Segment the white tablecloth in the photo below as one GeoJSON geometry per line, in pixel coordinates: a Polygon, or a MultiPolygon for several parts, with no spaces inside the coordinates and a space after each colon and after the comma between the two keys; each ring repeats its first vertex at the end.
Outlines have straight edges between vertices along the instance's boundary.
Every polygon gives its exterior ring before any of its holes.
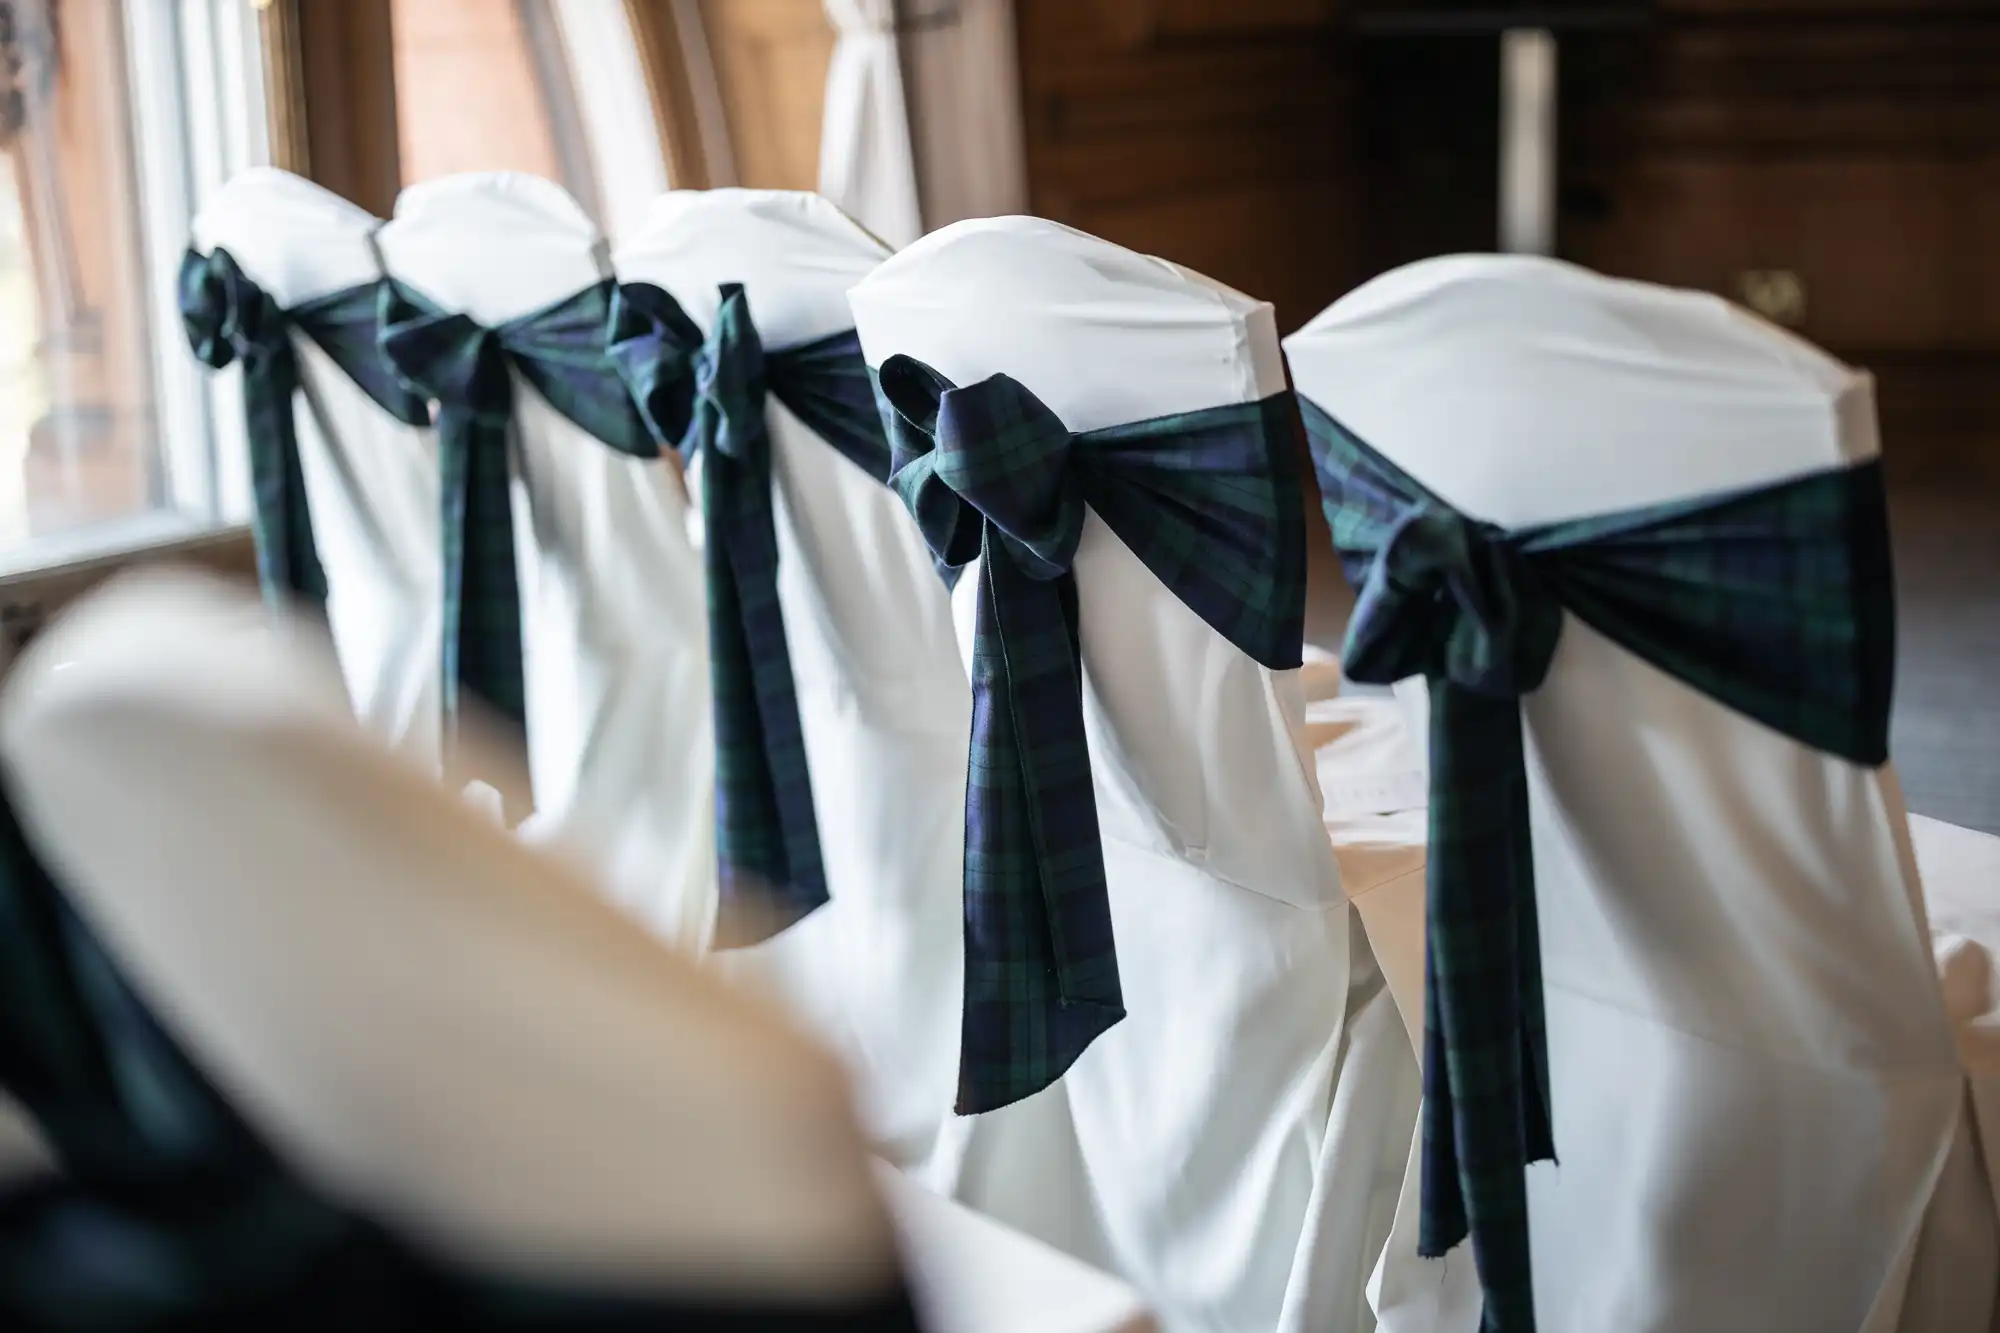
{"type": "Polygon", "coordinates": [[[1910,829],[1924,888],[1933,949],[1961,1063],[1966,1071],[1975,1120],[1986,1158],[1985,1167],[1996,1200],[2000,1200],[2000,966],[2000,838],[1913,814],[1910,829]]]}

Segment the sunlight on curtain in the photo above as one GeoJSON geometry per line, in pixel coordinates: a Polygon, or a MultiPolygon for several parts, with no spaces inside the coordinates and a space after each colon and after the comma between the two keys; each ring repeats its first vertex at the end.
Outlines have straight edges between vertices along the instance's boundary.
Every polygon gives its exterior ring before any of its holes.
{"type": "Polygon", "coordinates": [[[915,166],[898,49],[894,0],[824,0],[826,14],[838,37],[826,78],[819,190],[892,247],[904,247],[922,234],[915,166]]]}
{"type": "Polygon", "coordinates": [[[625,0],[551,0],[575,98],[583,146],[589,157],[601,227],[614,238],[638,222],[659,194],[670,188],[665,148],[625,0]]]}

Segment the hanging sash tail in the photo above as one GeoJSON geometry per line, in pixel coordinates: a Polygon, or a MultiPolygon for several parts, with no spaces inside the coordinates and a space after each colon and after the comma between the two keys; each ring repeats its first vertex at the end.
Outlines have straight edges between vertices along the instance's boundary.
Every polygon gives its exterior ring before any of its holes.
{"type": "Polygon", "coordinates": [[[717,762],[718,834],[723,910],[717,946],[742,946],[770,937],[829,901],[791,657],[779,597],[773,459],[766,409],[773,394],[807,426],[879,481],[887,476],[889,451],[857,340],[851,330],[775,353],[764,349],[741,285],[725,284],[712,332],[705,338],[669,293],[651,284],[627,284],[614,297],[609,339],[611,356],[656,440],[700,462],[717,762]]]}
{"type": "Polygon", "coordinates": [[[634,457],[657,457],[655,447],[605,356],[603,337],[613,286],[608,280],[494,329],[438,307],[404,284],[390,279],[381,291],[380,353],[410,391],[436,403],[441,485],[444,575],[443,681],[447,744],[455,747],[466,693],[481,701],[527,739],[522,617],[511,487],[510,436],[517,374],[566,418],[607,446],[634,457]]]}
{"type": "Polygon", "coordinates": [[[1427,923],[1421,1255],[1438,1257],[1469,1236],[1484,1293],[1486,1333],[1532,1333],[1534,1326],[1526,1165],[1556,1157],[1520,700],[1541,686],[1553,662],[1566,613],[1709,697],[1801,743],[1867,767],[1884,763],[1895,644],[1885,497],[1879,461],[1746,490],[1508,532],[1459,513],[1308,400],[1301,402],[1335,546],[1359,595],[1343,657],[1347,676],[1371,684],[1425,676],[1431,697],[1431,799],[1427,923]]]}
{"type": "Polygon", "coordinates": [[[894,452],[891,482],[917,521],[949,585],[976,559],[980,563],[972,671],[973,711],[965,845],[966,984],[957,1111],[989,1112],[1054,1084],[1093,1041],[1125,1016],[1083,715],[1078,595],[1072,566],[1088,510],[1094,510],[1169,590],[1245,653],[1273,671],[1297,668],[1302,654],[1306,566],[1302,500],[1290,394],[1075,435],[1023,385],[1001,374],[963,389],[911,357],[894,355],[880,367],[878,386],[894,452]]]}
{"type": "Polygon", "coordinates": [[[292,335],[295,331],[314,341],[382,409],[408,426],[428,425],[428,412],[422,400],[404,391],[384,369],[376,350],[377,283],[356,286],[313,299],[287,311],[251,279],[226,249],[218,247],[205,256],[189,248],[180,265],[176,292],[184,329],[195,358],[214,370],[236,363],[241,368],[254,507],[253,514],[260,582],[267,597],[299,600],[323,618],[329,587],[315,544],[309,501],[300,460],[294,399],[302,385],[292,335]]]}

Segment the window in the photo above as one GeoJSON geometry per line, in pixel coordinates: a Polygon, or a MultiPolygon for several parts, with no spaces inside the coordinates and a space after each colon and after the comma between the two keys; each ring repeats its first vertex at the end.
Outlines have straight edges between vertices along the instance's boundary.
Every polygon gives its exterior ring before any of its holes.
{"type": "Polygon", "coordinates": [[[518,170],[558,181],[613,236],[667,187],[661,139],[626,0],[392,0],[393,34],[399,149],[405,185],[461,171],[518,170]]]}
{"type": "Polygon", "coordinates": [[[193,210],[209,189],[267,154],[260,46],[254,0],[0,0],[0,565],[37,564],[65,545],[106,545],[238,519],[248,512],[239,409],[192,364],[180,332],[173,283],[193,210]]]}

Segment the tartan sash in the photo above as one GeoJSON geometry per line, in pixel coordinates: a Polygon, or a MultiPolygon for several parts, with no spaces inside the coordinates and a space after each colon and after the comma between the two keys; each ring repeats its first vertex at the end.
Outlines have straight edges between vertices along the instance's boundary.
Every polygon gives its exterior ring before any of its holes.
{"type": "Polygon", "coordinates": [[[407,389],[437,404],[445,584],[443,650],[444,710],[447,740],[455,737],[461,712],[461,689],[484,701],[523,734],[526,728],[521,615],[508,452],[517,373],[562,415],[610,448],[635,457],[657,457],[657,450],[604,355],[604,328],[614,284],[608,280],[496,328],[487,328],[462,313],[446,312],[393,278],[381,286],[379,348],[407,389]]]}
{"type": "Polygon", "coordinates": [[[879,388],[896,463],[891,477],[950,583],[976,558],[980,563],[972,676],[973,714],[965,848],[966,987],[957,1111],[966,1115],[996,1109],[1048,1087],[1124,1012],[1084,725],[1077,586],[1071,569],[1089,507],[1191,609],[1248,655],[1271,669],[1294,669],[1301,661],[1305,580],[1304,521],[1289,394],[1075,435],[1021,384],[1002,374],[963,389],[911,357],[895,355],[879,369],[879,388]]]}
{"type": "Polygon", "coordinates": [[[718,923],[718,947],[754,944],[815,910],[829,899],[789,649],[777,587],[778,552],[766,400],[774,393],[801,421],[878,480],[887,477],[889,452],[856,336],[851,330],[780,352],[763,348],[741,285],[726,283],[712,333],[706,339],[669,293],[648,283],[621,286],[612,300],[610,354],[656,440],[702,460],[701,490],[716,742],[720,889],[726,905],[751,893],[778,906],[775,921],[768,912],[723,911],[718,923]]]}
{"type": "Polygon", "coordinates": [[[403,390],[376,355],[377,283],[363,284],[313,299],[287,311],[249,277],[226,249],[218,247],[206,256],[187,249],[178,274],[177,294],[184,330],[196,359],[215,370],[237,362],[241,367],[254,506],[253,514],[260,582],[268,597],[296,597],[322,615],[329,588],[316,548],[299,455],[293,402],[300,380],[292,331],[312,339],[379,407],[408,426],[429,425],[425,402],[403,390]]]}
{"type": "Polygon", "coordinates": [[[1343,656],[1348,676],[1375,684],[1424,675],[1431,697],[1431,790],[1427,925],[1423,1198],[1419,1253],[1438,1257],[1469,1235],[1485,1296],[1484,1328],[1491,1333],[1529,1333],[1534,1327],[1525,1166],[1555,1157],[1520,699],[1543,684],[1568,614],[1696,690],[1803,744],[1869,767],[1885,762],[1894,650],[1893,601],[1881,465],[1874,461],[1761,487],[1508,532],[1461,514],[1305,399],[1301,402],[1335,546],[1359,595],[1343,656]]]}
{"type": "Polygon", "coordinates": [[[708,1309],[677,1300],[532,1284],[427,1252],[323,1195],[270,1151],[153,1016],[30,844],[0,780],[0,1087],[30,1113],[63,1168],[62,1178],[0,1187],[0,1326],[56,1333],[169,1333],[198,1328],[377,1330],[399,1333],[441,1328],[506,1331],[672,1329],[723,1333],[915,1333],[914,1315],[900,1290],[851,1309],[708,1309]]]}

